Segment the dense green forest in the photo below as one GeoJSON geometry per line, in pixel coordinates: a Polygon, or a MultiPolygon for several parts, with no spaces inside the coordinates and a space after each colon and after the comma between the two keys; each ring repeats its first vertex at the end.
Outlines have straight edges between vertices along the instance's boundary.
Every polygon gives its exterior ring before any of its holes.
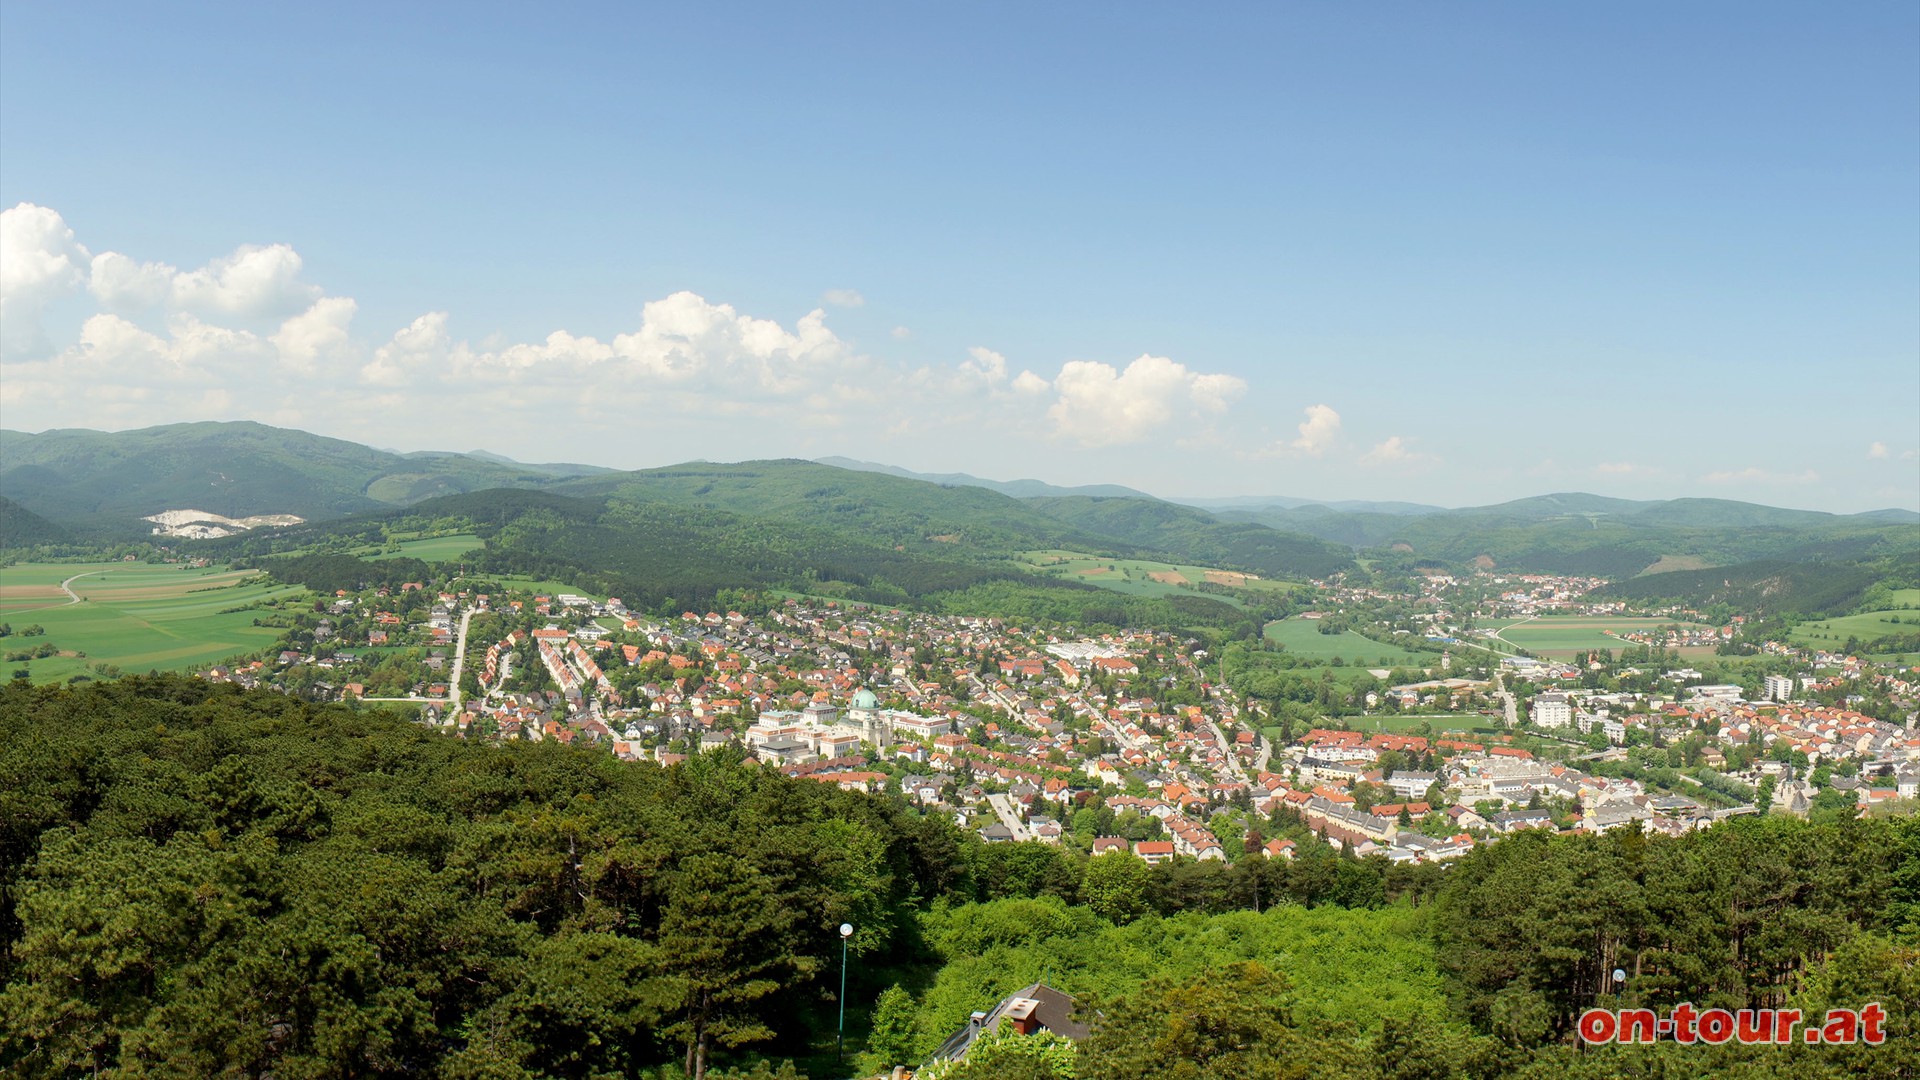
{"type": "MultiPolygon", "coordinates": [[[[478,492],[466,509],[483,518],[488,500],[524,514],[523,493],[552,492],[600,508],[643,542],[704,546],[711,566],[687,577],[705,589],[767,583],[772,575],[824,574],[876,602],[972,586],[953,566],[1008,562],[1022,551],[1061,548],[1119,557],[1148,557],[1296,580],[1354,572],[1356,549],[1387,572],[1419,564],[1631,578],[1670,557],[1733,569],[1742,580],[1767,586],[1744,565],[1811,567],[1781,578],[1803,611],[1828,610],[1856,577],[1890,558],[1920,550],[1916,515],[1903,511],[1835,515],[1711,499],[1639,502],[1574,493],[1541,496],[1485,507],[1406,514],[1314,506],[1199,509],[1146,497],[1071,495],[1045,485],[1000,485],[1024,498],[963,482],[950,484],[800,460],[684,464],[626,473],[572,465],[523,465],[484,454],[392,453],[333,439],[251,423],[196,423],[113,433],[78,430],[0,434],[0,548],[29,548],[72,540],[114,543],[148,535],[140,516],[164,509],[197,508],[220,514],[289,513],[363,532],[390,518],[390,510],[478,492]],[[732,531],[747,533],[720,556],[713,537],[732,531]]],[[[542,533],[565,551],[514,550],[514,572],[537,572],[536,563],[584,563],[629,578],[633,570],[597,565],[627,537],[582,530],[542,533]]],[[[1664,586],[1677,593],[1704,591],[1704,579],[1664,586]]],[[[669,560],[700,561],[702,554],[686,550],[669,560]]]]}
{"type": "MultiPolygon", "coordinates": [[[[668,767],[621,762],[589,747],[467,744],[391,715],[166,677],[57,688],[0,688],[0,1068],[11,1075],[537,1076],[846,1075],[919,1060],[971,1012],[1038,978],[1078,996],[1095,1035],[1066,1058],[1079,1077],[1910,1077],[1920,1070],[1920,832],[1913,821],[1739,819],[1687,837],[1521,835],[1443,867],[1390,867],[1306,843],[1298,860],[1162,865],[1033,845],[987,845],[888,796],[862,796],[715,755],[668,767]],[[1668,1005],[1887,1007],[1890,1039],[1881,1047],[1579,1047],[1569,1036],[1579,1011],[1594,1003],[1668,1005]],[[842,920],[858,928],[848,948],[849,1065],[833,1057],[842,920]],[[1605,978],[1615,965],[1632,972],[1624,989],[1605,978]]],[[[1013,1048],[949,1077],[1057,1077],[1059,1069],[1013,1048]]]]}
{"type": "Polygon", "coordinates": [[[0,497],[0,549],[33,547],[39,545],[68,543],[71,539],[66,530],[10,499],[0,497]]]}
{"type": "Polygon", "coordinates": [[[1031,574],[1001,552],[982,552],[925,538],[909,543],[880,543],[862,531],[642,499],[619,493],[603,498],[568,497],[547,492],[491,491],[430,500],[405,511],[206,542],[196,548],[325,592],[421,580],[426,566],[413,559],[363,560],[348,553],[397,532],[472,530],[485,539],[485,549],[463,559],[469,572],[565,581],[590,591],[619,596],[633,609],[673,614],[687,608],[710,609],[726,590],[783,588],[871,604],[913,606],[941,612],[1045,620],[1084,626],[1198,628],[1254,636],[1263,620],[1285,614],[1284,594],[1246,591],[1242,606],[1198,595],[1154,599],[1031,574]]]}
{"type": "Polygon", "coordinates": [[[0,430],[0,494],[59,524],[109,541],[146,534],[147,527],[139,518],[165,509],[197,509],[232,517],[260,514],[293,514],[312,519],[372,511],[451,493],[514,486],[537,486],[563,478],[546,468],[451,453],[394,454],[350,442],[249,422],[198,422],[116,432],[64,428],[35,434],[0,430]]]}

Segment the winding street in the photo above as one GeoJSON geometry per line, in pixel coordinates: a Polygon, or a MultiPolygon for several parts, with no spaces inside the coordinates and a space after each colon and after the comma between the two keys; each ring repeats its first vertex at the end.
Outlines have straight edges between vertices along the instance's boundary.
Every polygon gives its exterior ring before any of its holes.
{"type": "Polygon", "coordinates": [[[69,597],[67,605],[80,603],[84,599],[70,587],[72,583],[84,577],[110,573],[112,570],[98,570],[75,575],[60,583],[60,587],[69,597]]]}
{"type": "Polygon", "coordinates": [[[1502,636],[1504,631],[1534,620],[1539,617],[1535,615],[1530,615],[1496,631],[1492,634],[1493,639],[1500,641],[1516,651],[1516,653],[1520,651],[1521,647],[1502,636]]]}

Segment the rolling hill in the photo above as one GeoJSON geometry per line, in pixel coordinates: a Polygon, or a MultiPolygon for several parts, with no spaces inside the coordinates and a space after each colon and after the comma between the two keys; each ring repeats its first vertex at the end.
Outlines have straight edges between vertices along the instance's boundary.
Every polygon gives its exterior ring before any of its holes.
{"type": "Polygon", "coordinates": [[[1415,562],[1612,577],[1772,560],[1791,563],[1870,560],[1920,547],[1920,515],[1905,511],[1836,515],[1713,499],[1639,501],[1561,492],[1488,506],[1446,510],[1410,503],[1307,504],[1279,497],[1210,500],[1214,510],[1161,500],[1116,485],[1064,488],[1033,481],[990,482],[965,474],[923,474],[849,459],[692,463],[624,473],[578,464],[523,464],[488,453],[396,453],[301,432],[242,422],[177,424],[120,433],[61,429],[33,435],[0,430],[0,496],[12,501],[10,533],[129,540],[148,532],[140,517],[167,509],[195,509],[231,517],[281,513],[317,521],[369,514],[453,495],[508,488],[545,490],[633,514],[662,514],[674,506],[811,530],[816,542],[835,535],[943,564],[1005,560],[1025,550],[1064,549],[1123,557],[1146,556],[1290,579],[1321,578],[1354,566],[1355,551],[1394,567],[1415,562]]]}
{"type": "Polygon", "coordinates": [[[36,434],[0,430],[0,494],[39,516],[81,534],[140,535],[148,529],[137,519],[167,509],[198,509],[233,518],[259,514],[292,514],[311,519],[325,519],[485,488],[545,485],[561,478],[550,471],[451,453],[395,454],[340,440],[248,422],[203,422],[111,433],[82,429],[59,429],[36,434]]]}
{"type": "Polygon", "coordinates": [[[66,530],[7,498],[0,497],[0,549],[69,542],[72,538],[66,530]]]}
{"type": "Polygon", "coordinates": [[[1360,550],[1380,550],[1414,559],[1450,564],[1627,578],[1670,558],[1698,565],[1727,565],[1763,559],[1793,562],[1858,559],[1920,547],[1919,515],[1897,510],[1843,516],[1715,499],[1685,499],[1639,502],[1578,493],[1564,493],[1421,515],[1342,512],[1319,506],[1251,511],[1221,510],[1217,517],[1312,536],[1360,550]]]}
{"type": "Polygon", "coordinates": [[[1594,597],[1639,600],[1674,600],[1700,609],[1721,602],[1737,610],[1766,614],[1825,615],[1851,610],[1873,584],[1884,582],[1910,586],[1920,582],[1920,552],[1909,551],[1869,563],[1756,561],[1710,569],[1659,574],[1606,585],[1593,592],[1594,597]]]}
{"type": "Polygon", "coordinates": [[[1108,484],[1072,486],[1059,486],[1032,479],[998,481],[980,478],[964,473],[921,473],[894,466],[842,457],[816,458],[818,463],[854,471],[873,472],[951,487],[979,487],[1017,498],[1075,495],[1094,496],[1110,496],[1153,499],[1149,494],[1119,485],[1108,484]]]}

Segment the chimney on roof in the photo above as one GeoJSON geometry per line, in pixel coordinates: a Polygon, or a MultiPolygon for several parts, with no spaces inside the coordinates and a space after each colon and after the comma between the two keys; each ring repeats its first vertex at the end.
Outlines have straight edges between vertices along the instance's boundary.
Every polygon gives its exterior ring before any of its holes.
{"type": "Polygon", "coordinates": [[[983,1011],[974,1011],[970,1016],[970,1028],[977,1030],[981,1027],[988,1014],[983,1011]]]}

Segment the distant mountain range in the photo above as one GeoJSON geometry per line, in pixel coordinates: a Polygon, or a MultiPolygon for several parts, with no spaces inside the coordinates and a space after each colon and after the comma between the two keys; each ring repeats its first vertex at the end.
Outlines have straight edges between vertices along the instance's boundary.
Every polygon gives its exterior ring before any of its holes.
{"type": "Polygon", "coordinates": [[[193,508],[229,517],[286,513],[317,520],[410,504],[438,496],[499,487],[533,487],[609,470],[579,465],[524,465],[499,456],[435,452],[397,454],[346,441],[248,422],[202,422],[110,433],[83,429],[57,429],[33,435],[0,429],[0,494],[36,515],[79,532],[146,533],[141,517],[167,510],[193,508]]]}
{"type": "MultiPolygon", "coordinates": [[[[845,458],[712,464],[705,461],[624,473],[583,464],[525,464],[483,451],[395,453],[301,432],[244,422],[182,424],[115,433],[79,430],[0,434],[0,547],[145,535],[150,513],[189,508],[223,515],[294,514],[315,522],[387,512],[428,500],[505,489],[540,490],[565,499],[551,508],[578,519],[651,519],[673,506],[682,517],[648,527],[679,542],[714,542],[684,511],[735,517],[783,553],[747,555],[787,566],[809,545],[853,544],[867,561],[875,544],[927,563],[1009,558],[1021,551],[1054,548],[1146,555],[1285,578],[1321,577],[1353,567],[1356,551],[1378,568],[1482,567],[1624,578],[1750,562],[1860,562],[1920,548],[1920,514],[1899,510],[1840,516],[1713,499],[1638,501],[1564,492],[1462,510],[1396,502],[1310,502],[1285,496],[1169,501],[1121,485],[1058,486],[1035,480],[991,481],[961,473],[929,474],[845,458]]],[[[479,514],[487,498],[461,500],[462,513],[479,514]]]]}
{"type": "Polygon", "coordinates": [[[1059,486],[1032,479],[997,481],[980,478],[964,473],[921,473],[894,466],[841,457],[815,458],[818,463],[854,471],[871,472],[917,480],[949,487],[961,486],[982,488],[1020,499],[1055,496],[1117,497],[1151,499],[1156,498],[1144,492],[1118,485],[1059,486]]]}
{"type": "Polygon", "coordinates": [[[1171,501],[1212,511],[1232,510],[1239,511],[1285,510],[1304,508],[1320,508],[1338,511],[1403,515],[1418,515],[1442,512],[1447,508],[1431,505],[1405,502],[1350,500],[1325,501],[1283,496],[1239,496],[1223,498],[1196,498],[1174,497],[1171,501]]]}

